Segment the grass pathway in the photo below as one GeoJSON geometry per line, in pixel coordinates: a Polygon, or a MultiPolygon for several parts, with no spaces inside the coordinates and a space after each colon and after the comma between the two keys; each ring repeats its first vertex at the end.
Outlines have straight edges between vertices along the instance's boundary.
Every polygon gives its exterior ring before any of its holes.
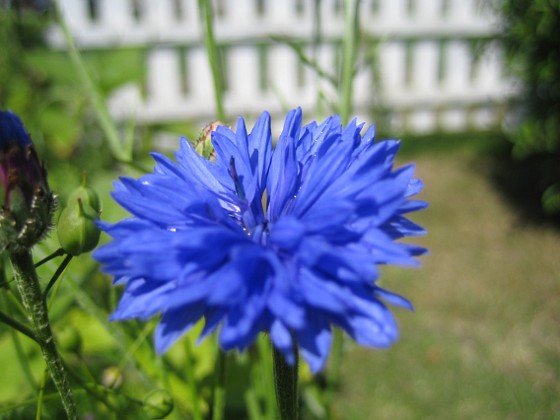
{"type": "Polygon", "coordinates": [[[429,247],[432,254],[424,258],[421,270],[385,269],[383,285],[414,300],[416,312],[395,311],[401,327],[401,340],[389,351],[373,351],[350,345],[346,354],[341,388],[336,409],[339,419],[505,419],[560,418],[560,231],[524,222],[505,202],[485,176],[485,167],[491,160],[463,151],[416,155],[417,174],[427,185],[421,197],[430,202],[430,208],[412,218],[429,229],[429,235],[416,242],[429,247]]]}

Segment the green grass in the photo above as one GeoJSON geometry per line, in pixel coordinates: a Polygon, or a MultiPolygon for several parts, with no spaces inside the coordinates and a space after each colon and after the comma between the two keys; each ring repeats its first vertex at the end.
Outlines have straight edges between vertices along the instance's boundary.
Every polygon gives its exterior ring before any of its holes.
{"type": "Polygon", "coordinates": [[[344,360],[342,379],[335,410],[339,419],[505,419],[560,418],[560,307],[557,300],[560,295],[560,233],[549,226],[525,223],[520,213],[510,207],[486,175],[495,161],[478,153],[473,153],[478,147],[462,146],[444,151],[426,144],[422,153],[411,153],[419,175],[426,185],[421,197],[430,203],[430,208],[412,218],[429,229],[429,235],[416,241],[430,249],[430,255],[422,258],[423,266],[418,270],[386,269],[383,273],[385,286],[412,299],[416,313],[395,310],[401,329],[401,339],[392,349],[380,351],[349,345],[344,360]]]}

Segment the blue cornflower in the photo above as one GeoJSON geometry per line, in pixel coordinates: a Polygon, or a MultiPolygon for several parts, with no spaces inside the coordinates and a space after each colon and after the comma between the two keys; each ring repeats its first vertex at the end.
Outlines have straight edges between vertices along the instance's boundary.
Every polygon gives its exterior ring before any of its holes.
{"type": "Polygon", "coordinates": [[[211,135],[217,158],[212,162],[198,155],[187,139],[182,139],[176,163],[154,152],[155,172],[137,179],[123,178],[115,186],[113,198],[134,216],[113,225],[102,223],[101,228],[114,239],[93,255],[125,290],[112,319],[148,318],[161,313],[161,319],[155,333],[155,342],[158,352],[164,352],[202,317],[206,321],[201,338],[219,328],[219,342],[223,349],[243,349],[250,345],[261,331],[268,332],[275,347],[283,353],[289,363],[295,361],[294,344],[314,372],[323,367],[329,352],[332,326],[342,327],[356,342],[366,346],[386,347],[397,338],[397,327],[393,316],[383,302],[411,308],[407,300],[377,286],[378,264],[417,265],[414,257],[426,251],[421,247],[395,242],[398,238],[425,233],[424,229],[405,218],[403,214],[424,208],[426,203],[408,198],[421,191],[422,183],[413,178],[413,166],[392,171],[393,159],[399,147],[397,140],[374,142],[374,128],[370,127],[363,136],[355,120],[343,129],[338,116],[332,116],[319,125],[314,122],[302,127],[301,109],[288,113],[280,138],[273,150],[269,114],[263,112],[250,134],[246,129],[244,119],[239,118],[235,132],[224,126],[218,127],[211,135]]]}

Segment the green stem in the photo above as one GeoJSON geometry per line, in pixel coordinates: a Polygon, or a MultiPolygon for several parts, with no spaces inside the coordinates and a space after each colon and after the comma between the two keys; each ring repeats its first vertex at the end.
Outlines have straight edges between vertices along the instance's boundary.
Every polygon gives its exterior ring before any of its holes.
{"type": "Polygon", "coordinates": [[[50,375],[56,387],[69,420],[77,419],[77,410],[70,385],[54,340],[48,316],[47,306],[38,279],[30,252],[26,250],[22,252],[11,252],[10,258],[16,283],[29,319],[33,327],[34,335],[39,344],[50,375]]]}
{"type": "Polygon", "coordinates": [[[186,379],[187,385],[190,391],[190,397],[192,401],[192,412],[193,420],[202,420],[203,418],[202,414],[200,410],[200,398],[197,383],[194,372],[193,354],[190,341],[189,339],[184,339],[186,352],[185,363],[185,367],[187,372],[187,377],[186,379]]]}
{"type": "MultiPolygon", "coordinates": [[[[12,295],[10,288],[7,287],[0,291],[0,303],[3,308],[5,307],[9,314],[2,314],[9,319],[7,323],[9,323],[12,319],[15,323],[10,331],[14,345],[18,361],[25,377],[31,389],[36,389],[36,383],[30,368],[30,365],[27,359],[27,355],[21,344],[19,335],[16,333],[19,331],[27,335],[35,341],[36,341],[32,331],[24,325],[13,319],[10,315],[11,310],[10,303],[7,298],[7,295],[12,295]]],[[[0,263],[0,281],[4,281],[5,277],[4,266],[0,263]]],[[[4,261],[0,257],[0,261],[4,261]]],[[[4,319],[4,323],[8,320],[4,319]]]]}
{"type": "Polygon", "coordinates": [[[37,402],[36,419],[37,420],[41,420],[42,416],[42,410],[43,406],[46,381],[47,381],[48,372],[45,370],[43,373],[40,385],[40,389],[37,402]]]}
{"type": "Polygon", "coordinates": [[[12,341],[14,345],[18,362],[21,368],[27,382],[31,389],[37,389],[37,385],[34,377],[30,367],[30,363],[28,355],[24,349],[21,343],[20,338],[16,331],[12,329],[11,332],[12,341]]]}
{"type": "Polygon", "coordinates": [[[107,139],[109,147],[114,157],[119,161],[125,163],[130,163],[132,160],[132,150],[131,145],[125,144],[121,141],[116,127],[103,100],[85,66],[84,62],[66,23],[61,13],[59,0],[54,0],[56,20],[62,31],[66,42],[70,58],[74,66],[81,84],[84,88],[85,92],[95,111],[99,123],[107,139]]]}
{"type": "Polygon", "coordinates": [[[61,247],[54,252],[48,256],[37,262],[34,265],[36,268],[59,256],[61,256],[65,254],[66,253],[61,247]]]}
{"type": "Polygon", "coordinates": [[[198,4],[200,19],[204,26],[204,39],[207,52],[213,80],[217,117],[220,122],[225,122],[225,113],[223,103],[223,89],[220,68],[220,61],[213,28],[213,13],[211,0],[198,0],[198,4]]]}
{"type": "Polygon", "coordinates": [[[73,257],[71,254],[67,254],[61,264],[57,269],[44,291],[44,295],[45,299],[46,299],[50,290],[55,283],[66,268],[69,263],[73,257]]]}
{"type": "Polygon", "coordinates": [[[0,311],[0,322],[2,322],[10,326],[21,333],[25,335],[31,339],[35,341],[37,341],[32,331],[24,325],[7,315],[0,311]]]}
{"type": "Polygon", "coordinates": [[[254,389],[250,388],[245,392],[244,398],[246,407],[247,408],[248,420],[262,420],[263,416],[261,413],[259,402],[254,389]]]}
{"type": "Polygon", "coordinates": [[[216,362],[213,396],[212,416],[212,420],[221,420],[224,418],[225,404],[225,390],[226,368],[226,361],[227,357],[225,352],[222,349],[218,348],[218,354],[216,362]]]}
{"type": "MultiPolygon", "coordinates": [[[[261,380],[260,385],[262,388],[262,394],[264,398],[266,410],[265,409],[266,414],[263,418],[270,420],[276,419],[276,404],[277,406],[275,391],[273,368],[273,362],[270,357],[270,354],[272,345],[269,339],[265,334],[261,334],[257,340],[257,344],[259,355],[259,359],[258,368],[260,368],[257,377],[261,380]]],[[[254,381],[256,387],[258,386],[256,381],[254,381]]]]}
{"type": "Polygon", "coordinates": [[[342,77],[340,91],[340,98],[341,102],[339,111],[342,124],[345,125],[349,122],[350,115],[352,111],[352,85],[354,74],[354,70],[356,55],[358,36],[358,20],[359,0],[344,0],[344,17],[345,21],[344,28],[343,51],[342,77]]]}
{"type": "Polygon", "coordinates": [[[327,382],[327,387],[324,393],[324,403],[328,419],[332,418],[332,406],[336,390],[338,386],[342,361],[344,341],[344,336],[341,330],[335,328],[333,335],[333,346],[330,359],[330,367],[328,371],[327,382]]]}
{"type": "MultiPolygon", "coordinates": [[[[73,371],[69,369],[69,373],[73,378],[80,386],[81,389],[78,391],[84,391],[102,403],[110,410],[116,413],[120,410],[118,408],[111,400],[110,402],[109,396],[115,393],[115,391],[98,384],[85,363],[82,359],[85,374],[89,377],[89,381],[82,379],[78,374],[73,371]]],[[[142,406],[142,401],[138,403],[142,406]]]]}
{"type": "MultiPolygon", "coordinates": [[[[37,405],[37,398],[32,397],[28,399],[14,403],[10,404],[2,404],[0,407],[0,414],[6,413],[11,411],[16,410],[24,406],[31,405],[37,405]]],[[[50,401],[59,398],[59,396],[57,393],[54,393],[43,396],[43,401],[50,401]]],[[[82,390],[77,390],[77,393],[83,394],[85,392],[82,390]]],[[[10,418],[12,417],[7,417],[10,418]]]]}
{"type": "MultiPolygon", "coordinates": [[[[296,420],[299,418],[298,395],[298,358],[296,352],[295,362],[293,366],[289,365],[286,361],[284,355],[272,345],[273,351],[274,377],[277,402],[280,416],[280,420],[296,420]]],[[[298,351],[294,347],[294,352],[298,351]]]]}

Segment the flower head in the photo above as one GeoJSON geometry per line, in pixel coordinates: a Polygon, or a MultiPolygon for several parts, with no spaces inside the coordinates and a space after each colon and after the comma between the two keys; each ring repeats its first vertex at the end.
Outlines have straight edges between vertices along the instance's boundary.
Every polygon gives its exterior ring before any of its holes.
{"type": "Polygon", "coordinates": [[[294,363],[296,344],[313,372],[321,369],[328,355],[333,325],[342,328],[357,342],[365,346],[386,347],[397,338],[397,325],[385,302],[411,308],[407,300],[379,287],[377,264],[416,265],[415,256],[425,252],[422,248],[394,241],[401,237],[422,234],[424,230],[404,217],[405,213],[425,208],[426,203],[408,198],[421,191],[422,184],[413,178],[413,166],[392,171],[392,163],[399,146],[397,141],[374,142],[373,126],[361,137],[362,126],[353,121],[343,129],[338,116],[330,117],[320,125],[312,123],[302,127],[301,109],[288,113],[280,138],[273,150],[269,114],[263,113],[249,134],[241,117],[235,132],[224,126],[218,126],[212,136],[217,159],[212,162],[198,155],[185,138],[174,162],[157,153],[153,154],[156,164],[154,172],[139,179],[122,178],[115,186],[113,198],[134,216],[113,225],[103,223],[101,227],[114,239],[93,255],[125,290],[112,319],[148,318],[161,313],[161,319],[155,333],[156,349],[162,353],[200,319],[206,320],[202,337],[219,328],[219,343],[225,349],[243,349],[250,345],[261,331],[268,332],[274,346],[282,352],[289,363],[294,363]]]}
{"type": "Polygon", "coordinates": [[[43,236],[50,224],[54,207],[54,198],[48,186],[46,172],[36,153],[30,138],[22,122],[16,114],[8,111],[0,111],[0,249],[9,248],[27,248],[33,245],[43,236]]]}

